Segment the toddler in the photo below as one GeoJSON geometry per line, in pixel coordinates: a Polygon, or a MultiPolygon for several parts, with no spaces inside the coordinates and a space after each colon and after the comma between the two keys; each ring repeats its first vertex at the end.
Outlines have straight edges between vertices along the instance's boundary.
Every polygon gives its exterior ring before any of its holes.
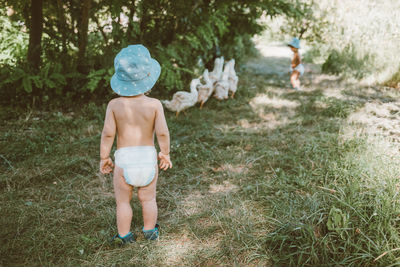
{"type": "Polygon", "coordinates": [[[290,48],[294,54],[291,63],[291,72],[290,79],[293,89],[298,90],[300,90],[300,82],[299,77],[303,75],[304,73],[304,67],[302,63],[301,65],[301,61],[300,56],[298,51],[300,48],[300,40],[297,38],[293,38],[291,42],[287,44],[290,48]]]}
{"type": "Polygon", "coordinates": [[[150,90],[154,85],[159,77],[161,70],[159,63],[151,57],[149,51],[142,45],[130,45],[120,51],[114,59],[115,73],[111,80],[111,87],[120,97],[111,100],[108,104],[101,138],[100,153],[100,171],[104,174],[111,173],[114,167],[113,181],[116,201],[116,213],[118,234],[113,237],[113,241],[117,241],[123,244],[134,242],[136,237],[130,230],[132,218],[132,210],[130,204],[133,188],[138,187],[138,198],[141,203],[144,223],[143,229],[144,237],[150,240],[158,239],[159,229],[157,222],[156,186],[158,175],[157,158],[161,169],[166,170],[173,167],[169,157],[170,148],[169,133],[162,105],[159,100],[145,96],[144,93],[150,90]],[[115,153],[115,167],[109,155],[117,133],[117,149],[115,153]],[[154,144],[154,133],[156,134],[160,149],[158,156],[154,144]]]}

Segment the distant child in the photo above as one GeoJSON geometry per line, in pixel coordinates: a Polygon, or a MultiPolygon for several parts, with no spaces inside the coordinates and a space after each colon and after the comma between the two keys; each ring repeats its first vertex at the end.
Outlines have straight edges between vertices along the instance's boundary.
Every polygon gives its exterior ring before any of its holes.
{"type": "Polygon", "coordinates": [[[100,153],[100,172],[106,174],[112,172],[114,165],[109,155],[113,144],[115,135],[117,134],[117,149],[115,153],[115,164],[113,181],[116,201],[116,213],[118,234],[112,239],[123,244],[134,242],[136,237],[130,230],[132,218],[132,210],[130,204],[133,188],[138,187],[138,198],[141,203],[144,223],[143,232],[145,238],[149,240],[157,240],[159,235],[159,227],[157,220],[156,186],[158,175],[157,158],[159,162],[159,166],[163,171],[173,167],[170,158],[170,137],[162,105],[159,100],[145,96],[144,93],[148,91],[153,87],[160,75],[161,68],[158,62],[151,58],[149,51],[142,45],[129,45],[118,53],[114,60],[115,72],[111,80],[111,87],[120,97],[111,100],[108,104],[101,138],[100,153]],[[156,134],[160,149],[158,156],[154,144],[154,133],[156,134]]]}
{"type": "Polygon", "coordinates": [[[287,44],[290,48],[294,54],[291,63],[291,73],[290,80],[294,90],[300,90],[300,82],[299,77],[303,75],[304,73],[304,67],[302,63],[301,65],[301,59],[298,51],[300,48],[300,40],[297,38],[293,38],[291,42],[287,44]]]}

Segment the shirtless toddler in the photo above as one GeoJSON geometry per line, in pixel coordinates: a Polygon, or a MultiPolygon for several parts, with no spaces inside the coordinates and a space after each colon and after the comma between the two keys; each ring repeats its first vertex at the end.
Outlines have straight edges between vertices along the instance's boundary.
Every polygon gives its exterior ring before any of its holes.
{"type": "Polygon", "coordinates": [[[301,63],[301,61],[300,56],[298,51],[300,48],[300,40],[297,38],[293,38],[291,42],[288,45],[294,54],[292,60],[291,65],[291,69],[290,67],[291,73],[290,80],[294,90],[300,90],[300,81],[299,77],[303,75],[304,71],[304,67],[301,63]]]}
{"type": "Polygon", "coordinates": [[[100,171],[104,174],[111,173],[114,167],[114,176],[113,181],[117,208],[116,210],[118,234],[112,239],[124,243],[135,242],[135,236],[130,231],[132,216],[132,210],[130,204],[133,188],[138,187],[138,198],[141,203],[144,223],[143,232],[146,239],[154,240],[159,238],[157,219],[156,186],[158,175],[157,159],[158,157],[160,169],[165,170],[172,167],[169,154],[170,150],[170,144],[169,133],[162,105],[159,100],[145,96],[144,93],[152,89],[160,74],[161,68],[158,62],[150,57],[148,50],[143,45],[130,45],[119,52],[114,61],[116,72],[111,80],[111,87],[120,97],[111,100],[108,104],[101,138],[100,153],[100,171]],[[115,167],[109,155],[113,144],[115,135],[117,135],[117,149],[115,153],[115,167]],[[156,134],[160,149],[158,156],[154,144],[154,133],[156,134]]]}

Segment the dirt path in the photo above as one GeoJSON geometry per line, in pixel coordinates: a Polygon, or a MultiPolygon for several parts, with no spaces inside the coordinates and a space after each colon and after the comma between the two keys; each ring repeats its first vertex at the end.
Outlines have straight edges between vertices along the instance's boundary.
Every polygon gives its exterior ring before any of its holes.
{"type": "MultiPolygon", "coordinates": [[[[364,106],[349,116],[348,121],[364,125],[366,130],[371,134],[376,133],[391,137],[398,142],[400,142],[400,99],[397,92],[391,88],[380,86],[374,86],[364,87],[355,82],[342,81],[338,76],[322,74],[320,66],[309,63],[303,63],[305,66],[305,73],[301,80],[304,92],[313,92],[320,90],[324,96],[357,103],[364,106]]],[[[256,47],[260,53],[261,57],[249,61],[246,65],[252,72],[258,75],[272,76],[269,81],[280,81],[284,88],[290,89],[291,87],[288,81],[288,71],[292,54],[288,48],[279,44],[273,45],[267,44],[261,39],[256,41],[256,47]]]]}

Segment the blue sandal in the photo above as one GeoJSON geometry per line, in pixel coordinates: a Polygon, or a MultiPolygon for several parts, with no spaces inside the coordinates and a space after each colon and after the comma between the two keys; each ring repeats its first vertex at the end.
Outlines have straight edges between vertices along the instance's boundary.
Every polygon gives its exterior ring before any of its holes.
{"type": "Polygon", "coordinates": [[[123,237],[122,237],[118,234],[115,235],[110,242],[110,243],[114,244],[115,243],[121,245],[125,245],[130,243],[134,243],[136,240],[136,239],[133,233],[129,232],[128,234],[123,237]]]}
{"type": "Polygon", "coordinates": [[[145,239],[150,240],[158,240],[159,236],[159,226],[160,225],[156,224],[154,229],[148,230],[144,230],[144,228],[143,227],[143,231],[142,229],[145,239]]]}

